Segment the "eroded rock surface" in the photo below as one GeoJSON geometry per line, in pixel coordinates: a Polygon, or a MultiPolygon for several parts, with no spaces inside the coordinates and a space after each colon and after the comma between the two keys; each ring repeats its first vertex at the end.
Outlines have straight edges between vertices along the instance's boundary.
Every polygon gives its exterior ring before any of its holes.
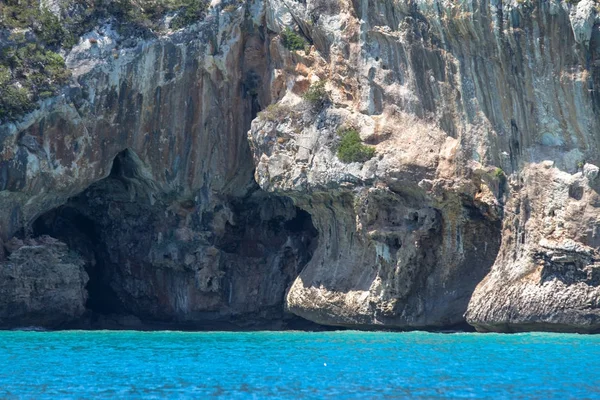
{"type": "Polygon", "coordinates": [[[48,234],[61,239],[82,256],[91,279],[85,288],[89,293],[87,307],[93,314],[87,326],[96,327],[96,316],[116,316],[110,319],[138,322],[167,323],[182,327],[282,327],[295,316],[285,313],[283,305],[286,289],[310,257],[316,235],[309,216],[298,210],[289,199],[264,194],[253,180],[254,167],[245,132],[262,104],[268,104],[271,95],[262,88],[269,72],[263,29],[258,23],[264,10],[262,2],[251,2],[224,10],[225,5],[215,6],[205,19],[188,28],[152,40],[120,37],[108,23],[85,35],[65,58],[74,78],[62,96],[48,100],[42,107],[17,123],[0,126],[0,235],[5,241],[14,235],[27,237],[48,234]]]}
{"type": "Polygon", "coordinates": [[[62,96],[46,100],[42,107],[19,122],[0,126],[0,240],[50,233],[81,254],[90,277],[88,309],[101,314],[133,315],[143,320],[202,325],[214,320],[248,327],[258,321],[280,323],[292,314],[320,324],[361,328],[434,329],[455,327],[468,322],[480,330],[513,331],[534,329],[589,332],[597,330],[598,188],[598,101],[600,38],[596,2],[508,1],[362,0],[308,1],[257,0],[227,8],[215,1],[206,19],[191,27],[150,40],[119,37],[107,24],[85,36],[66,58],[75,79],[62,96]],[[353,128],[376,153],[370,160],[345,164],[339,160],[340,128],[353,128]],[[286,49],[279,33],[291,27],[308,42],[304,49],[286,49]],[[302,97],[319,81],[326,92],[320,99],[302,97]]]}
{"type": "Polygon", "coordinates": [[[84,269],[84,261],[80,256],[69,250],[66,244],[45,235],[38,239],[22,241],[14,239],[5,244],[10,254],[5,260],[0,259],[0,326],[24,327],[39,326],[56,328],[76,320],[84,314],[87,297],[85,286],[88,281],[88,276],[84,269]]]}
{"type": "MultiPolygon", "coordinates": [[[[357,163],[347,166],[335,159],[336,128],[348,113],[337,114],[337,110],[323,110],[316,117],[309,108],[305,117],[324,121],[322,127],[308,132],[294,133],[295,122],[278,125],[261,117],[253,123],[252,142],[264,144],[254,148],[258,164],[256,178],[262,187],[292,197],[298,206],[308,211],[319,234],[319,242],[312,258],[291,287],[287,297],[287,306],[292,312],[322,324],[359,327],[380,326],[403,328],[440,328],[461,324],[471,294],[479,281],[485,276],[495,259],[499,245],[500,223],[490,187],[495,183],[492,174],[483,171],[455,188],[446,186],[449,182],[435,179],[440,164],[438,155],[444,145],[444,135],[438,130],[431,131],[428,140],[410,142],[410,137],[394,134],[377,146],[380,156],[361,165],[357,163]],[[488,191],[490,204],[477,199],[478,187],[488,191]],[[304,148],[303,144],[313,152],[304,163],[300,159],[304,148]],[[286,137],[285,144],[277,145],[276,137],[286,137]],[[401,145],[404,151],[395,151],[401,145]]],[[[424,127],[413,121],[411,132],[424,127]]]]}
{"type": "Polygon", "coordinates": [[[437,327],[461,323],[468,304],[467,321],[481,330],[596,330],[595,233],[598,216],[591,181],[582,176],[595,176],[598,153],[597,99],[592,88],[598,86],[597,60],[598,38],[594,2],[513,2],[363,1],[327,3],[316,1],[288,5],[272,0],[266,23],[275,31],[295,21],[313,42],[318,52],[298,52],[291,58],[275,42],[271,47],[276,72],[273,96],[279,104],[255,119],[250,136],[257,165],[256,180],[265,190],[285,194],[311,213],[321,239],[314,256],[293,285],[287,298],[290,311],[322,323],[350,326],[437,327]],[[335,131],[344,126],[356,127],[365,143],[376,146],[376,157],[364,163],[341,164],[335,154],[339,141],[335,131]],[[326,80],[330,101],[323,109],[313,110],[299,96],[305,83],[326,80]],[[283,107],[290,111],[284,118],[275,118],[283,107]],[[538,267],[538,279],[528,276],[538,267]],[[554,208],[550,217],[540,210],[554,208]]]}
{"type": "Polygon", "coordinates": [[[289,199],[269,197],[257,190],[242,199],[223,199],[212,209],[199,213],[193,201],[172,202],[167,207],[166,199],[159,197],[150,202],[148,183],[142,180],[126,152],[118,156],[110,176],[94,184],[80,195],[69,200],[65,205],[42,216],[34,226],[36,233],[47,233],[61,238],[86,258],[86,268],[90,276],[88,308],[101,315],[133,315],[145,321],[160,321],[200,328],[225,322],[245,327],[280,326],[284,317],[283,300],[286,289],[309,259],[316,242],[316,235],[309,216],[297,211],[289,199]]]}
{"type": "Polygon", "coordinates": [[[467,315],[467,321],[481,331],[516,331],[539,330],[581,332],[598,332],[600,328],[600,255],[597,250],[600,240],[597,224],[599,197],[594,166],[587,164],[582,171],[573,175],[555,170],[551,162],[529,167],[520,177],[521,181],[513,183],[514,194],[506,205],[502,250],[491,273],[483,280],[472,297],[467,315]]]}

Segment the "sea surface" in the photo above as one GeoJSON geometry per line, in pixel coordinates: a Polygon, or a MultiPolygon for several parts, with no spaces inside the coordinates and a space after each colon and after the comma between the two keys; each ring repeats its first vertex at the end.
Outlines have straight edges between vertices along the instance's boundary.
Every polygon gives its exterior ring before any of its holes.
{"type": "Polygon", "coordinates": [[[0,398],[54,399],[59,398],[236,398],[342,399],[347,398],[511,398],[600,398],[600,336],[537,333],[508,335],[464,333],[449,334],[416,332],[400,333],[343,331],[322,333],[294,332],[209,333],[169,332],[96,331],[36,332],[0,332],[0,398]]]}

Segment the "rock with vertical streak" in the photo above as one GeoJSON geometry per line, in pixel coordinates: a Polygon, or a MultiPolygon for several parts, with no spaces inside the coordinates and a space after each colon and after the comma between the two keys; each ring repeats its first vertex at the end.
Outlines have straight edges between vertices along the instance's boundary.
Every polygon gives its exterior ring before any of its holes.
{"type": "MultiPolygon", "coordinates": [[[[295,317],[284,310],[283,301],[286,289],[310,256],[315,237],[309,216],[302,216],[290,199],[264,194],[253,180],[253,161],[245,134],[258,110],[270,102],[268,44],[264,24],[264,2],[251,1],[232,10],[223,10],[225,3],[210,9],[202,21],[180,30],[153,38],[123,37],[108,20],[85,35],[64,57],[74,80],[57,96],[41,103],[39,109],[14,122],[0,126],[0,238],[10,244],[29,237],[47,234],[62,240],[85,261],[84,270],[89,273],[87,310],[117,323],[128,320],[191,327],[280,327],[295,317]]],[[[40,281],[49,273],[49,280],[58,286],[57,271],[36,268],[40,281]]],[[[53,320],[40,317],[36,323],[32,312],[28,323],[53,327],[53,320]]],[[[48,304],[48,314],[62,303],[48,304]]],[[[20,252],[9,248],[11,258],[20,252]]],[[[7,302],[14,292],[7,291],[7,302]]]]}
{"type": "Polygon", "coordinates": [[[323,325],[363,328],[440,329],[471,324],[481,331],[549,330],[587,332],[598,331],[597,256],[600,249],[598,199],[599,132],[600,38],[595,1],[583,0],[572,4],[560,1],[332,0],[281,1],[249,0],[233,10],[216,1],[201,22],[154,38],[122,37],[107,23],[84,36],[65,58],[74,78],[68,87],[17,122],[0,126],[0,235],[11,258],[33,236],[50,233],[81,255],[89,278],[87,308],[93,313],[117,316],[113,319],[203,327],[217,322],[240,327],[281,327],[295,315],[323,325]],[[341,134],[354,129],[375,155],[344,164],[338,155],[341,134]],[[301,50],[286,49],[279,34],[289,27],[307,42],[301,50]]]}
{"type": "Polygon", "coordinates": [[[594,87],[600,82],[596,64],[600,65],[594,2],[453,2],[422,0],[393,2],[365,1],[323,3],[315,0],[286,10],[314,43],[317,50],[290,58],[286,50],[273,46],[284,71],[291,83],[298,75],[286,63],[306,66],[303,76],[325,79],[330,102],[317,111],[291,89],[278,94],[278,119],[266,112],[254,121],[249,136],[255,156],[256,179],[263,189],[292,197],[299,206],[309,211],[320,234],[319,247],[288,293],[287,306],[292,312],[320,323],[353,327],[436,328],[468,322],[480,330],[557,330],[590,332],[597,329],[596,253],[598,249],[595,171],[589,164],[597,164],[599,144],[593,133],[600,128],[594,87]],[[349,126],[357,129],[364,143],[375,147],[375,157],[365,162],[342,164],[335,154],[340,142],[337,130],[349,126]],[[561,250],[550,250],[539,243],[555,243],[561,250]],[[565,249],[586,248],[585,255],[565,249]],[[587,60],[589,47],[594,61],[587,60]]]}
{"type": "Polygon", "coordinates": [[[581,44],[588,46],[592,35],[592,31],[594,26],[596,13],[596,2],[593,0],[582,0],[582,1],[575,3],[572,7],[570,18],[574,36],[576,41],[581,44]]]}
{"type": "Polygon", "coordinates": [[[595,189],[591,188],[588,179],[580,174],[573,175],[542,165],[530,165],[520,173],[522,182],[513,186],[514,193],[505,205],[503,245],[490,274],[478,285],[470,301],[466,317],[467,321],[479,331],[514,332],[536,330],[589,333],[600,332],[600,233],[597,227],[599,197],[595,189]]]}

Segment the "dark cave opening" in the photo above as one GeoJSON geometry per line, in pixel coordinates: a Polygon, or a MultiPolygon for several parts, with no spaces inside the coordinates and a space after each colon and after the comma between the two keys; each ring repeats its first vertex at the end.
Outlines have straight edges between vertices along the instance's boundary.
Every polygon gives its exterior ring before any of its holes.
{"type": "Polygon", "coordinates": [[[312,220],[312,216],[306,211],[296,207],[296,216],[292,219],[286,222],[284,226],[288,231],[296,233],[303,232],[307,232],[310,236],[314,237],[318,236],[318,232],[314,226],[312,220]]]}
{"type": "Polygon", "coordinates": [[[76,208],[70,205],[65,205],[48,212],[39,217],[34,223],[32,228],[34,236],[49,235],[62,241],[68,245],[69,249],[81,255],[85,261],[85,270],[89,277],[86,287],[88,294],[86,308],[94,313],[104,315],[121,313],[123,308],[110,284],[110,273],[107,265],[108,255],[95,222],[84,215],[76,208]]]}
{"type": "Polygon", "coordinates": [[[67,244],[70,250],[79,254],[85,261],[84,267],[89,279],[85,288],[89,294],[85,307],[95,315],[112,315],[125,313],[125,308],[111,284],[118,268],[111,264],[109,252],[106,243],[106,229],[100,225],[97,214],[92,208],[94,204],[110,203],[110,198],[115,193],[106,188],[116,188],[120,186],[123,191],[129,182],[139,176],[134,157],[130,151],[126,149],[115,156],[109,175],[105,178],[93,184],[77,196],[72,197],[64,205],[44,213],[33,222],[31,232],[34,237],[46,235],[56,238],[67,244]],[[115,183],[106,184],[111,181],[115,183]]]}
{"type": "Polygon", "coordinates": [[[317,247],[319,238],[319,232],[314,226],[311,214],[304,210],[297,207],[295,209],[296,213],[295,217],[287,221],[283,225],[284,228],[289,234],[299,236],[304,248],[303,254],[299,259],[298,269],[296,270],[296,274],[300,274],[302,270],[309,262],[312,258],[314,252],[317,247]]]}
{"type": "Polygon", "coordinates": [[[194,202],[185,205],[173,194],[164,194],[154,186],[144,164],[134,152],[125,150],[115,156],[109,175],[94,183],[77,195],[68,199],[66,203],[39,216],[32,225],[30,232],[34,237],[48,235],[66,243],[70,250],[80,255],[85,262],[84,268],[88,275],[86,313],[73,327],[111,329],[122,327],[122,321],[134,321],[133,329],[164,326],[205,328],[220,323],[233,326],[283,326],[308,323],[299,317],[286,314],[283,307],[285,291],[311,258],[318,241],[318,233],[308,212],[294,206],[290,198],[267,195],[259,190],[244,198],[225,198],[223,204],[216,203],[212,211],[205,211],[194,202]],[[244,278],[245,270],[277,275],[277,283],[269,284],[278,290],[271,295],[263,294],[247,301],[257,305],[244,317],[223,315],[212,305],[222,301],[221,307],[226,307],[230,298],[229,290],[244,278]],[[207,312],[193,311],[197,317],[190,319],[176,308],[180,289],[197,285],[196,268],[211,268],[211,257],[225,266],[222,272],[206,277],[207,283],[217,278],[218,284],[204,284],[204,289],[196,287],[192,295],[198,299],[194,311],[206,307],[207,312]],[[228,209],[232,214],[233,224],[227,222],[219,233],[214,232],[214,218],[209,218],[210,213],[217,215],[228,209]],[[207,257],[198,259],[199,266],[186,264],[196,253],[207,257]],[[270,300],[276,297],[281,297],[281,310],[275,310],[270,300]],[[181,232],[193,235],[180,239],[181,232]],[[209,289],[222,288],[213,294],[209,289]],[[258,310],[265,315],[257,319],[258,310]],[[264,267],[256,266],[263,261],[264,267]]]}
{"type": "Polygon", "coordinates": [[[114,159],[109,176],[105,180],[115,179],[120,180],[126,185],[131,184],[133,179],[138,183],[142,182],[144,178],[141,178],[140,167],[141,162],[135,153],[127,149],[125,149],[117,154],[114,159]]]}

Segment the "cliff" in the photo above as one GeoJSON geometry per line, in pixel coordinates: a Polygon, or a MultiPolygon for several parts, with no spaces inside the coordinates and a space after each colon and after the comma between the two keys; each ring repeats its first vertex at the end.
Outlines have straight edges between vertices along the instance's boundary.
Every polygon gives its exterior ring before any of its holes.
{"type": "MultiPolygon", "coordinates": [[[[245,133],[258,109],[258,84],[268,72],[260,26],[254,24],[244,5],[228,12],[217,8],[198,24],[155,39],[123,38],[110,25],[102,25],[85,35],[66,57],[66,64],[72,74],[72,84],[57,97],[44,101],[40,108],[17,122],[1,126],[0,235],[5,242],[12,236],[35,236],[46,234],[58,238],[87,259],[85,268],[89,276],[87,310],[92,312],[91,326],[108,315],[109,322],[130,314],[144,321],[167,323],[194,328],[230,323],[245,326],[280,326],[285,318],[282,304],[286,289],[310,255],[314,233],[308,216],[299,211],[289,199],[268,196],[259,189],[251,176],[254,168],[245,133]]],[[[84,309],[77,309],[64,323],[81,317],[84,309]]]]}
{"type": "MultiPolygon", "coordinates": [[[[48,234],[67,244],[83,261],[71,271],[80,275],[88,300],[61,319],[65,323],[87,316],[91,327],[98,318],[135,317],[143,323],[168,323],[196,328],[221,324],[282,327],[305,320],[324,325],[364,328],[441,329],[471,325],[482,331],[545,330],[591,332],[599,330],[598,247],[598,131],[599,38],[595,2],[523,1],[316,1],[258,0],[236,5],[213,3],[203,20],[179,31],[170,30],[153,38],[121,37],[108,20],[83,35],[65,57],[72,78],[59,95],[40,102],[39,109],[0,127],[0,238],[5,242],[48,234]],[[345,144],[347,132],[357,133],[363,143],[345,144]]],[[[24,322],[38,311],[33,307],[20,311],[24,322]]],[[[6,244],[3,267],[16,256],[6,244]]]]}

